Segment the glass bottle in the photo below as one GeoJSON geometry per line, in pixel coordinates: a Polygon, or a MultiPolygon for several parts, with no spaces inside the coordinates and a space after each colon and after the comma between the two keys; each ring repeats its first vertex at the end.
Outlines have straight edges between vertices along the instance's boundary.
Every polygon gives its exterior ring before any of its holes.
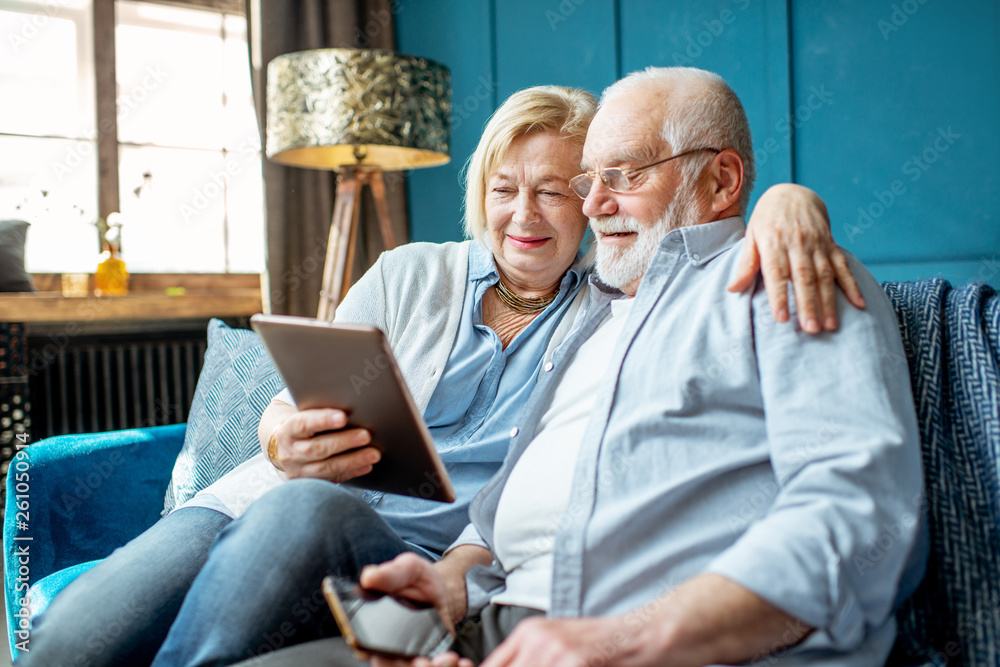
{"type": "Polygon", "coordinates": [[[111,228],[110,233],[104,234],[101,240],[101,252],[95,276],[96,289],[95,294],[99,296],[118,296],[127,294],[129,275],[124,261],[120,255],[120,226],[111,228]]]}

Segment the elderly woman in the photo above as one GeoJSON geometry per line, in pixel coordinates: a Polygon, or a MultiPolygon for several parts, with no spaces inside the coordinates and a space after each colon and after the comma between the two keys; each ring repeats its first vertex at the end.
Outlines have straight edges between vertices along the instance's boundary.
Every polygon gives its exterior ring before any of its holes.
{"type": "MultiPolygon", "coordinates": [[[[412,244],[384,254],[351,291],[337,312],[337,320],[374,325],[385,331],[452,480],[458,499],[453,505],[332,485],[367,473],[380,457],[365,430],[345,428],[345,414],[336,410],[297,411],[287,393],[280,394],[263,414],[259,431],[264,454],[238,468],[81,577],[58,596],[33,627],[31,649],[18,664],[139,664],[200,664],[221,665],[336,631],[317,584],[327,572],[356,576],[365,564],[385,561],[406,550],[436,559],[468,523],[468,503],[503,462],[511,429],[537,374],[572,327],[582,307],[590,264],[581,249],[588,222],[568,181],[579,172],[582,147],[596,101],[584,91],[540,86],[513,94],[494,114],[468,166],[466,204],[466,243],[412,244]]],[[[766,249],[779,248],[775,274],[788,273],[789,260],[800,271],[805,256],[826,279],[819,290],[823,322],[830,327],[833,268],[840,278],[841,256],[830,240],[822,203],[808,189],[770,191],[762,200],[751,226],[766,249]],[[759,229],[762,218],[800,238],[820,239],[816,249],[791,249],[787,258],[778,233],[759,229]],[[804,231],[787,221],[802,219],[804,231]]],[[[745,279],[752,282],[756,272],[755,256],[748,259],[745,279]]],[[[786,286],[782,277],[773,291],[784,299],[786,286]]],[[[855,289],[848,273],[839,279],[848,291],[855,289]]],[[[815,318],[816,307],[804,308],[806,319],[815,318]]]]}

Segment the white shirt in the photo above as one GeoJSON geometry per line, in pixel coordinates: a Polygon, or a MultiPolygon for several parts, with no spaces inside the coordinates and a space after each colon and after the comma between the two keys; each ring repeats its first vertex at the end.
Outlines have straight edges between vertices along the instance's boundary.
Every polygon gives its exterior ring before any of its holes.
{"type": "Polygon", "coordinates": [[[494,525],[498,559],[507,572],[506,590],[493,599],[493,603],[523,606],[543,610],[549,609],[555,534],[566,513],[577,456],[598,390],[599,384],[606,372],[613,348],[632,304],[632,298],[612,302],[611,314],[577,351],[552,397],[551,403],[541,419],[534,438],[514,467],[499,501],[494,525]]]}

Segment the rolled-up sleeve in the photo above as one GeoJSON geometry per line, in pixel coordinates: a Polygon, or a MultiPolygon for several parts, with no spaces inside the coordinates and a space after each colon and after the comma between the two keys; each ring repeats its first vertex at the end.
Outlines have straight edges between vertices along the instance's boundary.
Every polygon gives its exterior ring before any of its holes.
{"type": "Polygon", "coordinates": [[[884,625],[893,608],[899,580],[908,566],[921,558],[915,553],[922,500],[922,477],[918,431],[906,360],[894,314],[881,288],[855,260],[849,259],[869,306],[859,312],[838,292],[841,332],[807,335],[794,324],[775,324],[762,289],[753,298],[755,347],[764,405],[768,445],[779,491],[766,516],[751,524],[737,542],[714,559],[708,569],[742,585],[803,622],[821,630],[838,650],[856,647],[872,629],[884,625]]]}
{"type": "Polygon", "coordinates": [[[489,547],[473,523],[469,523],[452,544],[446,549],[445,553],[454,549],[460,546],[471,545],[478,546],[489,549],[489,547]]]}
{"type": "Polygon", "coordinates": [[[288,404],[294,407],[296,407],[295,401],[291,394],[290,390],[286,387],[279,391],[272,399],[274,401],[280,401],[288,404]]]}

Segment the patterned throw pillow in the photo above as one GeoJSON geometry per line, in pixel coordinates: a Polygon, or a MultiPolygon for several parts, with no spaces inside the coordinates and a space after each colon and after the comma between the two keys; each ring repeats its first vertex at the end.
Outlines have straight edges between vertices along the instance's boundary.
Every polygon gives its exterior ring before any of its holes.
{"type": "Polygon", "coordinates": [[[260,451],[257,429],[261,413],[283,386],[274,364],[256,333],[245,329],[233,329],[220,320],[211,319],[207,333],[208,345],[189,415],[183,447],[176,461],[165,498],[164,515],[260,451]]]}

